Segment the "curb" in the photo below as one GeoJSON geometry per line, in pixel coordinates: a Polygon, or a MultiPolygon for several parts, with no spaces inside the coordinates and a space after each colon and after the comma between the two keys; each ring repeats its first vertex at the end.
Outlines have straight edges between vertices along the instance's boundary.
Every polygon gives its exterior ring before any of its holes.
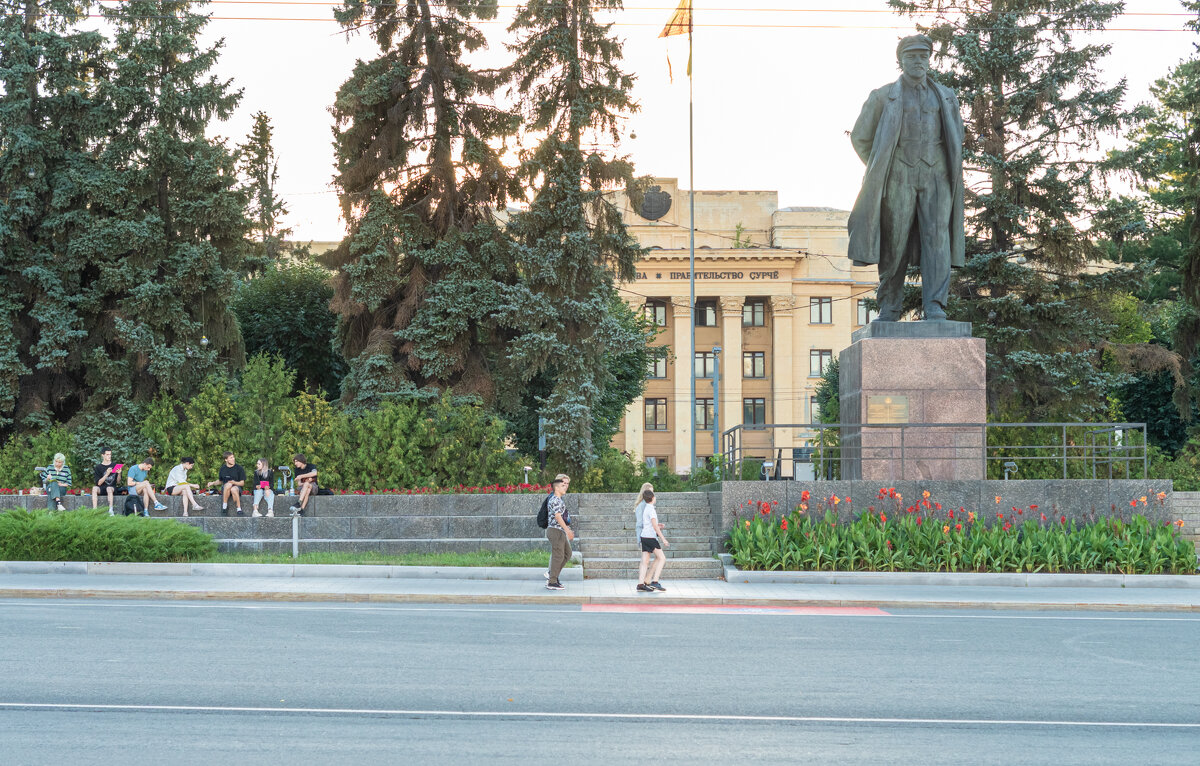
{"type": "MultiPolygon", "coordinates": [[[[256,602],[397,604],[402,603],[476,605],[580,605],[592,604],[645,605],[649,600],[644,597],[626,596],[611,597],[555,595],[414,594],[408,593],[379,594],[356,593],[212,591],[69,589],[0,589],[0,599],[87,599],[256,602]]],[[[993,611],[1084,611],[1095,612],[1200,613],[1200,604],[1182,604],[1009,602],[943,601],[924,599],[815,599],[700,597],[696,598],[654,597],[653,603],[662,605],[693,606],[814,607],[822,608],[845,607],[892,609],[980,610],[993,611]]]]}
{"type": "MultiPolygon", "coordinates": [[[[546,570],[540,567],[446,567],[424,566],[312,564],[168,563],[84,562],[26,562],[0,561],[0,574],[39,575],[44,574],[75,575],[111,575],[233,577],[309,578],[318,577],[374,579],[440,579],[461,580],[536,581],[546,570]]],[[[575,566],[561,570],[560,579],[569,582],[583,582],[583,566],[575,566]]]]}
{"type": "Polygon", "coordinates": [[[733,564],[729,554],[721,554],[726,582],[747,584],[850,585],[1001,587],[1133,588],[1162,588],[1196,590],[1200,588],[1200,575],[1143,575],[1068,573],[996,573],[908,572],[798,572],[741,570],[733,564]]]}

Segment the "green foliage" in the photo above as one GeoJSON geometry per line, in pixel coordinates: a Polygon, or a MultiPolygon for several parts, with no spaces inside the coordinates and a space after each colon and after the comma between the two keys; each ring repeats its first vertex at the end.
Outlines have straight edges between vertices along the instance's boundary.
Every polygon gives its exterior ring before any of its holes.
{"type": "MultiPolygon", "coordinates": [[[[584,141],[619,140],[621,118],[637,109],[630,96],[634,78],[619,69],[621,45],[608,26],[597,21],[595,12],[621,8],[617,0],[545,0],[520,6],[510,27],[519,37],[510,48],[516,58],[506,72],[515,96],[525,107],[526,126],[538,143],[522,153],[518,174],[533,191],[530,209],[512,214],[508,229],[517,243],[516,257],[522,281],[509,287],[502,320],[516,335],[503,361],[508,398],[502,400],[507,411],[533,410],[542,420],[549,456],[577,473],[595,460],[599,435],[593,432],[595,415],[614,380],[608,356],[616,350],[637,349],[638,375],[644,377],[647,333],[628,326],[614,312],[617,279],[630,279],[641,249],[626,228],[620,212],[611,201],[611,191],[620,187],[634,193],[633,167],[624,159],[605,157],[599,150],[584,148],[584,141]],[[523,387],[541,377],[544,391],[532,406],[518,399],[523,387]]],[[[602,419],[607,427],[614,421],[611,412],[602,419]]]]}
{"type": "Polygon", "coordinates": [[[345,361],[336,347],[337,317],[328,307],[333,295],[330,272],[316,264],[280,264],[268,269],[259,277],[241,282],[230,306],[238,319],[247,354],[269,354],[279,356],[295,373],[297,386],[311,394],[323,389],[336,399],[347,368],[345,361]]]}
{"type": "Polygon", "coordinates": [[[215,555],[217,547],[212,537],[196,527],[168,520],[150,520],[137,517],[111,516],[102,509],[59,512],[12,510],[0,515],[0,559],[26,561],[173,562],[205,560],[215,555]]]}
{"type": "Polygon", "coordinates": [[[1081,29],[1100,31],[1121,11],[1121,4],[1078,0],[1012,0],[999,14],[991,0],[968,0],[950,5],[933,0],[888,0],[894,9],[915,17],[933,39],[941,71],[935,77],[958,93],[966,126],[964,151],[967,263],[954,277],[948,309],[951,319],[973,322],[976,334],[987,340],[988,406],[992,418],[1017,421],[1104,420],[1109,416],[1109,394],[1139,362],[1159,360],[1130,352],[1116,357],[1122,364],[1116,370],[1102,351],[1111,348],[1115,323],[1108,296],[1132,291],[1141,275],[1127,269],[1087,270],[1100,252],[1077,225],[1108,196],[1098,158],[1105,134],[1114,134],[1130,123],[1131,115],[1121,108],[1125,82],[1105,87],[1099,74],[1110,45],[1077,43],[1073,36],[1081,29]]]}
{"type": "Polygon", "coordinates": [[[677,475],[662,466],[652,474],[644,462],[632,459],[609,447],[600,452],[597,459],[577,477],[573,475],[572,490],[591,493],[608,492],[636,492],[644,482],[651,482],[659,492],[678,491],[682,486],[682,482],[677,475]]]}
{"type": "Polygon", "coordinates": [[[952,517],[900,512],[894,515],[866,512],[853,522],[843,523],[829,510],[820,521],[798,509],[783,520],[757,514],[737,522],[729,533],[728,546],[739,568],[751,570],[846,571],[1056,572],[1096,572],[1130,574],[1194,574],[1198,568],[1194,544],[1180,534],[1178,526],[1165,522],[1159,526],[1136,514],[1130,522],[1108,518],[1078,526],[1073,521],[1029,520],[1019,523],[998,523],[989,527],[962,511],[952,517]]]}
{"type": "Polygon", "coordinates": [[[336,20],[349,32],[367,28],[380,49],[377,58],[359,62],[338,92],[333,107],[338,191],[349,234],[328,261],[338,269],[334,307],[341,317],[342,350],[351,367],[341,394],[345,402],[371,407],[391,396],[406,396],[428,387],[490,397],[494,391],[487,357],[502,345],[496,316],[503,299],[503,287],[517,279],[508,240],[492,220],[492,212],[522,193],[501,158],[506,142],[517,130],[517,116],[495,107],[496,74],[472,68],[468,54],[487,45],[477,23],[496,17],[496,0],[450,4],[421,0],[400,4],[385,0],[352,0],[334,10],[336,20]]]}
{"type": "Polygon", "coordinates": [[[259,457],[265,457],[272,466],[280,464],[272,462],[282,457],[278,447],[283,434],[283,417],[291,403],[290,396],[293,387],[294,371],[287,367],[281,358],[257,354],[250,359],[242,373],[235,417],[235,427],[239,438],[237,451],[246,467],[259,457]]]}
{"type": "Polygon", "coordinates": [[[296,454],[304,454],[310,462],[318,467],[320,474],[320,483],[324,486],[341,486],[344,482],[343,472],[347,467],[342,458],[346,450],[344,416],[334,410],[330,403],[322,397],[300,392],[294,396],[290,404],[283,412],[281,435],[278,448],[282,451],[282,461],[274,464],[292,467],[292,457],[296,454]]]}
{"type": "Polygon", "coordinates": [[[280,260],[291,248],[287,240],[292,230],[281,225],[281,220],[289,211],[277,193],[278,163],[272,143],[272,126],[266,112],[255,112],[253,126],[245,144],[238,147],[238,168],[243,180],[243,187],[248,201],[247,213],[251,222],[249,248],[244,267],[246,274],[259,273],[280,260]]]}
{"type": "MultiPolygon", "coordinates": [[[[41,485],[39,477],[33,469],[37,466],[49,466],[55,453],[63,453],[67,459],[66,464],[72,471],[74,485],[79,486],[81,477],[90,482],[92,464],[89,460],[90,455],[76,455],[74,439],[65,427],[58,425],[36,434],[25,434],[12,437],[0,447],[0,487],[14,489],[26,489],[41,485]]],[[[95,462],[99,461],[97,454],[95,462]]]]}

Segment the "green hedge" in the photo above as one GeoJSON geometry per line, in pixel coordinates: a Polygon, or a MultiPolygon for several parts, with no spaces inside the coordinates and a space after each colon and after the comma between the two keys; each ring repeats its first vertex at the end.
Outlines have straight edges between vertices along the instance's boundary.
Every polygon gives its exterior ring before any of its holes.
{"type": "Polygon", "coordinates": [[[840,523],[832,513],[817,521],[797,510],[789,517],[760,516],[740,520],[729,533],[728,546],[736,564],[745,570],[827,571],[1072,572],[1095,572],[1133,574],[1195,574],[1198,566],[1194,544],[1182,536],[1176,524],[1156,525],[1138,514],[1129,522],[1109,518],[1077,527],[1075,523],[1053,520],[986,526],[969,513],[942,519],[900,512],[898,519],[879,513],[865,513],[852,523],[840,523]]]}
{"type": "Polygon", "coordinates": [[[0,560],[24,561],[176,562],[208,559],[216,553],[217,547],[212,537],[195,527],[172,521],[148,519],[134,516],[109,516],[106,510],[82,510],[66,512],[12,510],[0,515],[0,560]]]}

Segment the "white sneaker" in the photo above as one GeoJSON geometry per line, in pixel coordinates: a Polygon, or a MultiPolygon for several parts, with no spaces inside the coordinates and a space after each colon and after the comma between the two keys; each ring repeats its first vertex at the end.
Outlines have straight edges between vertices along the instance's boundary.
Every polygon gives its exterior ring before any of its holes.
{"type": "Polygon", "coordinates": [[[154,510],[158,511],[162,511],[167,509],[168,508],[164,505],[160,503],[156,502],[154,506],[154,510]]]}

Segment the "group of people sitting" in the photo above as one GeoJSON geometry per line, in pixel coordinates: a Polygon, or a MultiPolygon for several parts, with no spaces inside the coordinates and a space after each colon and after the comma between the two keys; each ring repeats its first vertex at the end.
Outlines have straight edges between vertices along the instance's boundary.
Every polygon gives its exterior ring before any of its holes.
{"type": "MultiPolygon", "coordinates": [[[[166,509],[149,477],[155,459],[147,457],[137,464],[127,467],[123,484],[120,479],[124,464],[114,464],[111,449],[104,447],[101,453],[101,461],[93,467],[92,508],[98,508],[101,495],[107,495],[110,516],[115,513],[115,495],[126,494],[125,514],[138,513],[148,517],[150,508],[161,511],[166,509]]],[[[241,495],[247,491],[247,474],[232,452],[224,452],[217,480],[209,481],[204,487],[188,481],[188,474],[196,465],[195,457],[184,457],[168,474],[161,494],[181,497],[182,516],[190,516],[189,510],[200,511],[204,508],[196,496],[219,492],[222,500],[222,512],[228,516],[231,503],[237,516],[245,515],[241,505],[241,495]]],[[[260,506],[265,501],[267,517],[274,517],[275,481],[274,472],[266,458],[259,458],[250,479],[253,492],[252,516],[261,517],[260,506]]],[[[62,452],[54,456],[52,466],[41,470],[49,509],[66,510],[61,500],[73,482],[62,452]]],[[[299,496],[290,509],[292,515],[302,515],[311,496],[316,492],[318,471],[303,454],[295,454],[292,461],[295,468],[295,481],[299,486],[299,496]]]]}

